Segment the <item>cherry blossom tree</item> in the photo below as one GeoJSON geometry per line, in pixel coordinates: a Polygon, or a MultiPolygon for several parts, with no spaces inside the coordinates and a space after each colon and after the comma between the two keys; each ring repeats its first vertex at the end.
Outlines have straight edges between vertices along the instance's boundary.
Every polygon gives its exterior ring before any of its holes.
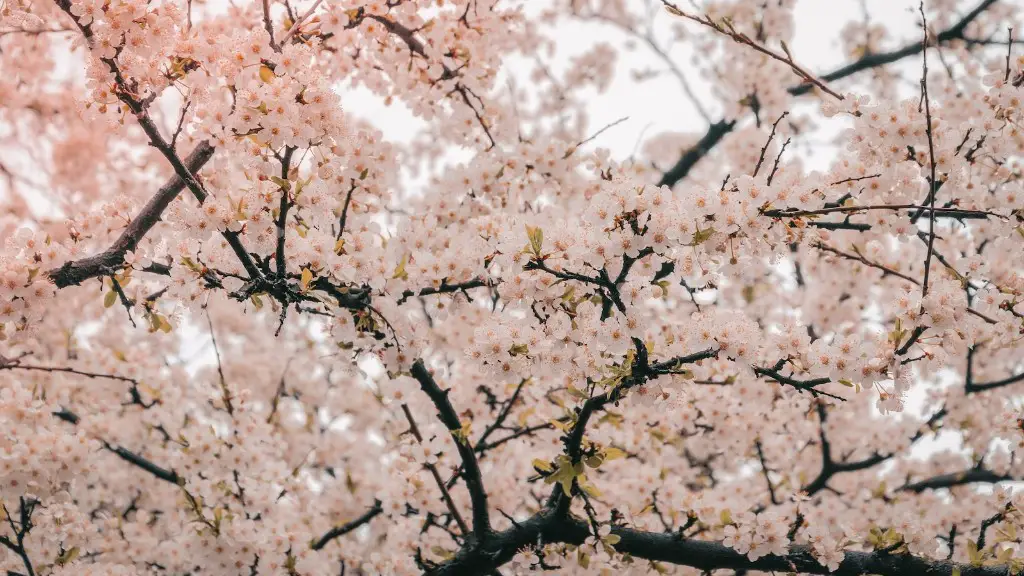
{"type": "Polygon", "coordinates": [[[1021,0],[930,0],[914,8],[918,29],[902,31],[870,17],[847,24],[840,39],[850,61],[834,70],[812,70],[793,49],[795,0],[529,0],[271,0],[212,3],[195,0],[0,0],[0,571],[9,576],[264,575],[777,574],[997,576],[1024,570],[1024,497],[1013,486],[1024,477],[1024,51],[1013,37],[1024,19],[1021,0]],[[637,73],[633,90],[658,75],[671,80],[681,110],[695,119],[690,133],[653,129],[631,157],[612,158],[588,106],[618,78],[624,40],[661,68],[637,73]],[[398,144],[345,106],[354,89],[409,110],[424,127],[410,142],[398,144]],[[592,26],[599,41],[559,63],[562,25],[592,26]],[[826,169],[809,168],[811,149],[827,154],[826,169]]]}

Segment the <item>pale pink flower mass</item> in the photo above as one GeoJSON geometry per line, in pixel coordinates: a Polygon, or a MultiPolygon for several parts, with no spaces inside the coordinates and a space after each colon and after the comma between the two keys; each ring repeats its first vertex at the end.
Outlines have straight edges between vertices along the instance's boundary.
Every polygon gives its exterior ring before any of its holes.
{"type": "Polygon", "coordinates": [[[997,576],[1024,570],[1024,401],[1024,48],[1021,0],[930,0],[921,5],[911,32],[865,13],[836,32],[847,62],[830,71],[802,64],[795,1],[270,0],[215,3],[168,0],[0,0],[0,573],[22,576],[234,576],[614,574],[800,574],[997,576]],[[628,155],[604,148],[618,133],[590,121],[599,97],[652,87],[676,91],[677,108],[696,112],[685,132],[654,124],[628,155]],[[367,95],[418,122],[414,138],[398,139],[350,104],[367,95]],[[580,47],[564,39],[574,25],[597,31],[580,47]],[[657,60],[657,67],[632,67],[638,52],[657,60]]]}

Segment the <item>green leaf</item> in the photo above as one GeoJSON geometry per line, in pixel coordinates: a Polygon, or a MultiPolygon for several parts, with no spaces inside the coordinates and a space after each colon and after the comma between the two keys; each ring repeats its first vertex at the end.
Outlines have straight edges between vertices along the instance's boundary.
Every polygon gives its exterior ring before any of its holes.
{"type": "Polygon", "coordinates": [[[600,498],[602,494],[598,488],[594,485],[590,483],[580,483],[580,489],[589,496],[593,498],[600,498]]]}
{"type": "Polygon", "coordinates": [[[439,546],[433,546],[430,551],[435,555],[445,560],[446,560],[454,556],[454,553],[443,548],[439,546]]]}
{"type": "Polygon", "coordinates": [[[548,473],[553,472],[554,468],[550,462],[539,459],[532,459],[532,466],[536,469],[543,472],[548,473]]]}
{"type": "Polygon", "coordinates": [[[111,289],[106,294],[104,298],[103,304],[105,308],[109,308],[113,306],[116,301],[117,297],[115,290],[111,289]]]}
{"type": "Polygon", "coordinates": [[[512,356],[526,356],[529,354],[529,350],[528,345],[524,344],[513,344],[508,352],[512,356]]]}
{"type": "Polygon", "coordinates": [[[579,548],[577,554],[577,561],[580,566],[585,569],[589,568],[590,558],[588,554],[584,553],[582,548],[579,548]]]}
{"type": "Polygon", "coordinates": [[[61,566],[63,566],[74,561],[78,556],[80,551],[79,547],[75,546],[70,549],[65,551],[61,554],[55,559],[55,563],[61,566]]]}
{"type": "Polygon", "coordinates": [[[753,303],[756,294],[754,286],[750,285],[745,285],[742,290],[742,296],[747,304],[753,303]]]}
{"type": "Polygon", "coordinates": [[[468,421],[461,425],[460,429],[456,430],[451,430],[452,435],[458,442],[464,446],[468,446],[472,421],[468,421]]]}
{"type": "Polygon", "coordinates": [[[270,176],[270,180],[279,186],[283,191],[289,191],[291,187],[291,182],[285,179],[275,176],[270,176]]]}
{"type": "Polygon", "coordinates": [[[984,557],[984,553],[978,549],[977,543],[974,540],[968,539],[967,546],[970,563],[974,566],[981,566],[984,557]]]}
{"type": "Polygon", "coordinates": [[[985,563],[989,565],[1006,565],[1010,563],[1013,557],[1014,549],[1010,547],[1004,547],[997,552],[992,559],[985,563]]]}
{"type": "Polygon", "coordinates": [[[725,509],[720,512],[720,520],[723,525],[730,525],[734,523],[731,517],[731,513],[729,509],[725,509]]]}
{"type": "Polygon", "coordinates": [[[586,400],[589,396],[583,391],[571,385],[567,385],[567,390],[572,397],[582,400],[586,400]]]}
{"type": "Polygon", "coordinates": [[[712,237],[716,232],[713,227],[709,227],[703,230],[699,229],[694,233],[692,241],[690,245],[695,246],[702,244],[712,237]]]}
{"type": "Polygon", "coordinates": [[[786,54],[786,55],[792,59],[788,46],[784,40],[780,40],[780,43],[783,50],[786,54]]]}
{"type": "Polygon", "coordinates": [[[561,455],[556,458],[554,472],[545,478],[545,483],[552,484],[556,482],[560,483],[565,494],[571,494],[572,485],[577,476],[581,476],[583,464],[579,463],[574,465],[566,455],[561,455]]]}
{"type": "Polygon", "coordinates": [[[540,257],[543,244],[543,233],[542,228],[526,225],[526,229],[530,244],[530,248],[532,252],[536,257],[540,257]]]}
{"type": "Polygon", "coordinates": [[[407,264],[408,255],[403,255],[402,259],[396,267],[392,277],[394,279],[408,279],[408,274],[405,269],[407,264]]]}
{"type": "Polygon", "coordinates": [[[606,447],[603,452],[605,460],[613,460],[623,458],[627,456],[627,454],[625,451],[615,447],[606,447]]]}

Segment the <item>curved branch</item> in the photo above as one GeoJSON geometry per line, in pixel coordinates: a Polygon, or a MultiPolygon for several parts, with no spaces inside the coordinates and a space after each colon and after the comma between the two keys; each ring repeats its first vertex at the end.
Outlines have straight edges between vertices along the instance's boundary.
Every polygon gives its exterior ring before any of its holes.
{"type": "Polygon", "coordinates": [[[367,512],[355,519],[349,522],[331,529],[310,545],[313,550],[319,550],[325,547],[329,542],[350,532],[369,522],[383,511],[381,502],[377,499],[373,505],[367,512]]]}
{"type": "Polygon", "coordinates": [[[990,470],[977,468],[964,471],[939,475],[902,486],[899,490],[919,493],[929,489],[933,490],[976,483],[995,483],[1016,480],[1011,476],[998,474],[990,470]]]}
{"type": "MultiPolygon", "coordinates": [[[[582,444],[588,423],[593,414],[608,404],[618,401],[631,388],[644,384],[648,379],[662,375],[673,369],[685,364],[689,364],[718,356],[718,349],[709,349],[686,356],[675,358],[651,365],[647,362],[646,349],[639,342],[637,348],[639,355],[630,375],[617,386],[610,390],[586,400],[578,413],[571,432],[564,437],[565,453],[573,463],[579,462],[582,457],[582,444]]],[[[548,505],[553,507],[560,513],[567,512],[568,499],[560,484],[556,484],[548,500],[548,505]]]]}
{"type": "Polygon", "coordinates": [[[994,381],[979,383],[969,383],[967,387],[967,392],[980,392],[1007,386],[1015,383],[1024,381],[1024,372],[1004,379],[994,381]]]}
{"type": "Polygon", "coordinates": [[[704,136],[692,147],[686,151],[673,167],[664,173],[659,181],[657,186],[672,186],[686,177],[694,166],[721,141],[724,136],[733,130],[736,121],[721,120],[710,125],[704,136]]]}
{"type": "Polygon", "coordinates": [[[421,388],[431,399],[438,411],[438,416],[441,421],[454,436],[457,449],[462,460],[466,485],[470,495],[473,511],[473,532],[479,541],[485,539],[491,531],[486,491],[484,487],[481,473],[474,449],[469,443],[468,438],[463,440],[456,433],[462,433],[462,425],[458,415],[448,398],[449,390],[442,390],[425,366],[421,358],[414,362],[410,373],[420,384],[421,388]]]}
{"type": "MultiPolygon", "coordinates": [[[[833,571],[819,563],[811,553],[810,546],[791,545],[784,556],[768,555],[754,560],[718,542],[684,539],[673,533],[647,532],[616,525],[610,531],[621,539],[615,546],[616,551],[640,559],[663,562],[710,571],[725,569],[740,571],[755,570],[769,572],[854,576],[866,575],[891,576],[919,575],[924,576],[1005,576],[1008,572],[1008,566],[975,566],[902,554],[895,554],[879,551],[872,552],[846,551],[838,569],[833,571]]],[[[506,531],[497,534],[482,546],[465,548],[450,560],[426,573],[430,576],[453,576],[485,573],[509,561],[520,548],[540,542],[581,545],[591,534],[587,523],[577,518],[562,518],[547,509],[506,531]]]]}

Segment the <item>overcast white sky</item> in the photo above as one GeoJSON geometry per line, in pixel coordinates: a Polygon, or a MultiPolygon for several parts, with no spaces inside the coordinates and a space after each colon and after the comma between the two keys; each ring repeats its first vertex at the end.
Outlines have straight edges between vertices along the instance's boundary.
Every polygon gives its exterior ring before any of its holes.
{"type": "MultiPolygon", "coordinates": [[[[674,78],[667,74],[639,83],[631,80],[631,71],[639,69],[665,70],[665,65],[644,45],[638,43],[635,49],[622,55],[617,67],[617,78],[609,92],[594,97],[591,103],[591,133],[628,115],[627,120],[605,133],[590,145],[610,148],[614,158],[624,159],[630,155],[641,136],[647,138],[665,131],[703,132],[707,125],[695,112],[674,78]]],[[[815,73],[827,72],[848,61],[842,53],[839,37],[841,28],[851,20],[862,21],[862,4],[869,11],[872,22],[886,22],[894,37],[910,41],[919,35],[916,0],[796,0],[796,37],[790,47],[797,61],[815,73]]],[[[391,139],[404,142],[412,138],[421,125],[400,106],[385,107],[364,90],[342,90],[343,102],[348,112],[370,119],[391,139]]],[[[623,32],[609,25],[590,21],[580,21],[558,27],[560,49],[565,51],[553,65],[556,70],[566,61],[566,54],[580,53],[598,41],[624,47],[628,38],[623,32]]],[[[695,70],[687,70],[688,59],[692,56],[683,44],[677,44],[670,54],[687,75],[705,106],[717,120],[718,112],[707,86],[695,70]]],[[[656,15],[656,34],[664,47],[669,36],[667,27],[679,20],[660,8],[656,15]]],[[[531,12],[564,0],[523,0],[531,12]]],[[[625,0],[627,5],[636,6],[638,11],[658,0],[625,0]]],[[[815,158],[815,167],[827,166],[826,158],[815,158]]],[[[687,29],[696,31],[699,25],[687,22],[687,29]]],[[[911,65],[920,66],[915,59],[911,65]]]]}

